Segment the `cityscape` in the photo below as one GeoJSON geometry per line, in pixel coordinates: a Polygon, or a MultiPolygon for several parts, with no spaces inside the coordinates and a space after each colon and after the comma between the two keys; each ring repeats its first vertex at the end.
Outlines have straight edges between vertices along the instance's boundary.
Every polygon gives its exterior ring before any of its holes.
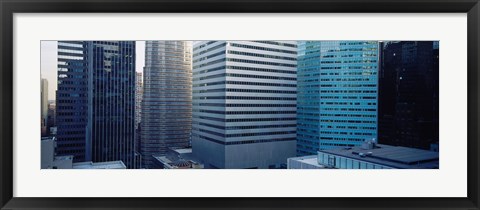
{"type": "Polygon", "coordinates": [[[261,40],[253,41],[204,40],[200,41],[154,40],[140,41],[41,41],[42,64],[51,62],[54,67],[41,67],[41,169],[311,169],[439,169],[439,41],[314,40],[282,41],[261,40]]]}

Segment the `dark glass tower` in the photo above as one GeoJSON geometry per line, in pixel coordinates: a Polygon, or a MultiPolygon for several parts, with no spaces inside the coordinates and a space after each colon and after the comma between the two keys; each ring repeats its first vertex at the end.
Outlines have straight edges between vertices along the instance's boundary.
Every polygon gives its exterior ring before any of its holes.
{"type": "Polygon", "coordinates": [[[89,104],[87,140],[86,143],[87,148],[86,156],[94,162],[98,162],[122,160],[128,168],[133,167],[134,142],[135,98],[135,42],[131,41],[97,41],[93,42],[88,42],[88,50],[89,72],[89,104]]]}
{"type": "Polygon", "coordinates": [[[379,76],[379,123],[378,127],[379,143],[386,144],[425,149],[429,149],[431,143],[438,143],[439,127],[438,129],[439,115],[439,91],[438,42],[427,41],[389,42],[384,43],[382,56],[383,64],[379,76]]]}
{"type": "Polygon", "coordinates": [[[141,114],[141,134],[140,151],[142,155],[143,167],[150,168],[152,163],[152,155],[164,155],[169,147],[187,147],[190,143],[190,138],[192,118],[192,84],[191,43],[186,41],[146,41],[145,54],[145,60],[142,109],[141,114]]]}
{"type": "Polygon", "coordinates": [[[90,41],[86,42],[58,42],[58,75],[57,108],[58,114],[57,118],[58,134],[58,153],[64,155],[74,155],[74,162],[87,161],[100,162],[122,160],[128,168],[133,167],[134,135],[135,85],[135,42],[129,41],[90,41]]]}
{"type": "Polygon", "coordinates": [[[56,97],[57,115],[56,119],[57,131],[57,155],[74,155],[73,162],[80,162],[85,161],[85,135],[87,123],[88,97],[88,75],[86,55],[86,43],[79,41],[58,41],[58,71],[57,75],[58,79],[56,97]]]}

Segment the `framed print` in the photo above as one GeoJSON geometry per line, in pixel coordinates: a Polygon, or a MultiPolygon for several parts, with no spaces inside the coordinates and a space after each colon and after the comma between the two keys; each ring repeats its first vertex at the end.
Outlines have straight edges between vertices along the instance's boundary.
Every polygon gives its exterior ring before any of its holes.
{"type": "Polygon", "coordinates": [[[230,1],[109,1],[40,1],[2,1],[1,63],[2,67],[1,98],[1,209],[50,209],[54,208],[117,209],[213,209],[332,209],[378,208],[409,209],[478,209],[478,23],[478,0],[459,1],[350,1],[230,1]]]}

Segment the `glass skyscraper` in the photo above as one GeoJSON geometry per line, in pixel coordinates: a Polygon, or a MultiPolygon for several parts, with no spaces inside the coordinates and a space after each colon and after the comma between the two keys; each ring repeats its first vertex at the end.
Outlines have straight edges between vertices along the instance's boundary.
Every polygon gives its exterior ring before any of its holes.
{"type": "Polygon", "coordinates": [[[142,73],[140,72],[136,72],[135,92],[135,129],[137,129],[141,120],[141,104],[143,97],[143,92],[142,73]]]}
{"type": "Polygon", "coordinates": [[[375,41],[300,41],[298,49],[298,66],[297,133],[297,156],[316,154],[319,150],[360,145],[367,140],[377,139],[377,89],[379,62],[379,43],[375,41]]]}
{"type": "Polygon", "coordinates": [[[152,168],[152,155],[165,155],[168,149],[174,147],[185,147],[190,145],[191,126],[192,116],[192,85],[191,42],[185,41],[146,41],[145,54],[145,62],[143,86],[143,96],[141,118],[141,134],[140,151],[142,155],[143,167],[148,168],[152,168]]]}
{"type": "Polygon", "coordinates": [[[210,167],[217,168],[278,168],[287,163],[287,158],[295,156],[296,134],[296,86],[297,46],[295,41],[203,41],[195,44],[193,51],[193,104],[192,145],[193,153],[210,167]]]}
{"type": "Polygon", "coordinates": [[[57,76],[58,80],[56,96],[56,109],[57,114],[56,118],[57,132],[57,153],[59,156],[70,155],[74,156],[73,162],[81,162],[85,161],[85,150],[88,103],[88,74],[86,48],[86,42],[78,41],[58,41],[58,56],[57,60],[58,68],[57,76]]]}
{"type": "Polygon", "coordinates": [[[116,161],[121,159],[128,168],[133,168],[134,141],[135,99],[135,41],[94,41],[92,42],[87,42],[88,55],[89,83],[89,96],[88,100],[89,105],[86,153],[87,159],[96,162],[116,161]]]}
{"type": "Polygon", "coordinates": [[[122,160],[129,169],[133,166],[135,99],[135,41],[58,41],[58,83],[57,98],[58,154],[63,155],[74,155],[74,162],[86,161],[101,162],[122,160]]]}
{"type": "Polygon", "coordinates": [[[380,72],[379,83],[379,143],[399,146],[412,147],[424,149],[429,149],[431,143],[438,143],[439,137],[439,43],[432,41],[404,41],[400,42],[385,42],[383,48],[383,65],[380,72]]]}

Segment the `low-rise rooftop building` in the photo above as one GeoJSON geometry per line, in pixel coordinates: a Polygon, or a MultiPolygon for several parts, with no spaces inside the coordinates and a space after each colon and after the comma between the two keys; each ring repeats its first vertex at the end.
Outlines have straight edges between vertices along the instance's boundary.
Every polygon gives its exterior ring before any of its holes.
{"type": "Polygon", "coordinates": [[[153,159],[152,160],[154,167],[160,169],[201,169],[205,166],[198,161],[194,159],[192,155],[192,148],[169,148],[165,156],[156,155],[152,155],[153,159]]]}
{"type": "Polygon", "coordinates": [[[73,155],[61,156],[57,156],[55,152],[56,144],[56,137],[41,137],[41,169],[126,169],[125,164],[121,161],[97,162],[94,163],[90,161],[88,162],[83,162],[73,163],[73,155]]]}
{"type": "Polygon", "coordinates": [[[117,161],[99,162],[93,162],[89,161],[87,162],[83,162],[73,163],[73,169],[126,169],[126,165],[121,161],[117,161]]]}
{"type": "Polygon", "coordinates": [[[377,144],[369,141],[360,146],[318,151],[316,157],[310,156],[291,158],[288,159],[289,164],[288,169],[313,168],[326,168],[349,169],[439,169],[439,152],[399,146],[393,146],[381,144],[377,144]]]}
{"type": "Polygon", "coordinates": [[[323,165],[318,164],[317,157],[317,155],[309,155],[311,156],[307,156],[288,158],[287,161],[287,168],[290,169],[323,169],[327,168],[323,165]]]}

